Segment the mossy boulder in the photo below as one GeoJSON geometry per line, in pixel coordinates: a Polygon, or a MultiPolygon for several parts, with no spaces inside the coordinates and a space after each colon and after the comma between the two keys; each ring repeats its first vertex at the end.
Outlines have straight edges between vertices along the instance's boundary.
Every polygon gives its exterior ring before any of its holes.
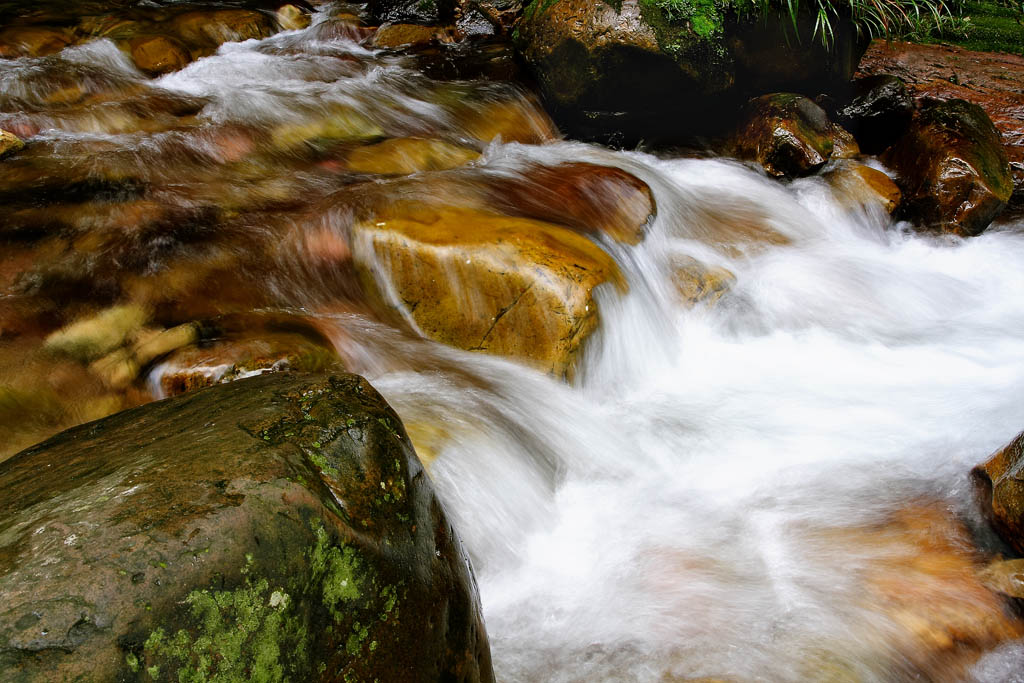
{"type": "Polygon", "coordinates": [[[615,261],[595,244],[569,228],[529,219],[501,216],[481,210],[414,204],[395,205],[353,226],[352,251],[355,265],[380,304],[423,336],[460,348],[511,357],[558,376],[568,374],[584,341],[598,324],[598,310],[593,291],[600,284],[620,279],[615,261]]]}
{"type": "Polygon", "coordinates": [[[623,0],[616,2],[596,0],[533,0],[525,9],[514,34],[518,49],[536,77],[559,123],[577,136],[618,140],[684,139],[696,133],[718,132],[745,98],[768,91],[785,89],[811,93],[842,88],[852,75],[866,42],[856,38],[847,20],[835,20],[834,39],[826,49],[814,29],[814,22],[800,12],[795,33],[788,17],[770,12],[764,16],[749,3],[702,0],[623,0]]]}
{"type": "Polygon", "coordinates": [[[1019,553],[1024,554],[1024,431],[1010,443],[990,457],[988,461],[974,468],[972,474],[978,487],[983,509],[1000,536],[1019,553]]]}
{"type": "Polygon", "coordinates": [[[820,169],[830,158],[835,147],[833,126],[824,110],[808,98],[792,93],[773,93],[753,99],[745,107],[739,124],[728,145],[728,152],[741,159],[756,161],[771,175],[792,177],[807,175],[820,169]]]}
{"type": "Polygon", "coordinates": [[[1001,136],[984,110],[978,105],[961,100],[927,101],[907,131],[883,156],[883,161],[899,175],[897,179],[904,196],[900,215],[924,228],[968,236],[980,234],[1005,207],[1013,191],[1013,183],[1007,156],[1002,146],[1001,136]]]}
{"type": "Polygon", "coordinates": [[[397,416],[364,379],[351,375],[270,375],[215,387],[123,412],[67,431],[0,464],[0,591],[0,678],[13,683],[62,680],[145,681],[493,681],[489,651],[470,565],[397,416]]]}

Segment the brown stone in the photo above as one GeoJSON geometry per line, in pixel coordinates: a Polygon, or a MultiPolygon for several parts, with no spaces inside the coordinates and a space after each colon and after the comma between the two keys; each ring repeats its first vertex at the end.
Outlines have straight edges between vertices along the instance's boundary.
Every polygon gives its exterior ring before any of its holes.
{"type": "Polygon", "coordinates": [[[436,27],[413,24],[400,24],[385,24],[379,27],[372,39],[372,46],[379,48],[396,48],[406,46],[421,46],[437,41],[444,36],[443,32],[436,27]]]}
{"type": "Polygon", "coordinates": [[[130,41],[130,48],[132,59],[138,68],[149,75],[158,75],[179,70],[188,64],[191,60],[189,53],[177,40],[163,36],[140,36],[130,41]]]}
{"type": "Polygon", "coordinates": [[[213,51],[223,43],[265,38],[273,33],[273,22],[269,16],[258,11],[239,9],[226,9],[209,11],[190,11],[175,17],[170,23],[171,28],[185,45],[198,54],[207,54],[213,51]]]}
{"type": "Polygon", "coordinates": [[[463,134],[482,143],[488,143],[500,136],[504,143],[514,142],[525,144],[541,144],[558,138],[558,130],[538,102],[527,96],[513,99],[507,99],[478,102],[467,100],[461,101],[452,108],[457,127],[463,134]]]}
{"type": "Polygon", "coordinates": [[[931,101],[924,106],[907,131],[881,158],[896,174],[903,196],[901,214],[921,227],[967,236],[978,235],[1005,207],[1013,190],[1009,164],[998,132],[982,108],[963,100],[931,101]]]}
{"type": "Polygon", "coordinates": [[[1004,540],[1020,553],[1024,554],[1024,433],[1021,433],[1009,444],[991,456],[989,460],[973,469],[972,474],[979,490],[983,508],[995,529],[1004,540]]]}
{"type": "Polygon", "coordinates": [[[772,176],[801,176],[810,174],[821,168],[832,155],[834,147],[832,127],[824,110],[808,98],[790,93],[776,93],[762,96],[749,101],[741,115],[741,121],[727,145],[728,152],[741,159],[756,161],[772,176]]]}
{"type": "Polygon", "coordinates": [[[73,39],[69,32],[63,29],[40,26],[11,26],[0,31],[0,58],[31,57],[46,56],[60,51],[72,43],[73,39]]]}
{"type": "Polygon", "coordinates": [[[853,162],[846,162],[839,165],[824,176],[838,196],[841,203],[848,208],[859,207],[878,206],[890,215],[894,214],[900,205],[901,193],[898,185],[884,173],[861,163],[853,162]]]}
{"type": "Polygon", "coordinates": [[[488,644],[470,563],[410,444],[399,418],[366,381],[353,375],[270,376],[215,387],[133,409],[61,434],[0,464],[0,592],[0,679],[14,683],[61,680],[150,680],[439,681],[493,682],[488,644]]]}
{"type": "Polygon", "coordinates": [[[983,108],[999,131],[1012,170],[1014,187],[1011,203],[1016,211],[1024,211],[1024,56],[1004,53],[977,52],[946,45],[927,45],[893,41],[874,40],[859,65],[858,76],[890,74],[903,80],[914,99],[961,99],[977,104],[983,108]]]}
{"type": "Polygon", "coordinates": [[[386,175],[404,175],[419,172],[443,170],[463,165],[479,158],[479,152],[468,148],[454,145],[443,141],[418,138],[393,138],[378,143],[357,148],[348,155],[345,162],[347,170],[358,173],[366,173],[386,175]]]}
{"type": "Polygon", "coordinates": [[[690,306],[701,304],[711,305],[715,303],[730,290],[736,280],[735,274],[725,268],[709,266],[691,257],[685,256],[675,259],[672,272],[672,280],[684,303],[690,306]]]}
{"type": "Polygon", "coordinates": [[[355,265],[382,302],[423,336],[464,349],[516,358],[546,372],[561,375],[570,372],[577,353],[598,322],[594,287],[619,278],[615,262],[592,242],[569,229],[528,219],[506,217],[468,209],[403,205],[361,222],[352,229],[352,246],[355,265]]]}
{"type": "Polygon", "coordinates": [[[275,18],[279,27],[283,30],[299,30],[307,28],[311,22],[310,16],[295,5],[288,4],[279,8],[275,14],[275,18]]]}
{"type": "Polygon", "coordinates": [[[630,244],[639,244],[656,214],[654,198],[648,185],[631,174],[618,168],[576,161],[552,166],[530,165],[513,176],[502,175],[488,180],[486,202],[504,213],[562,224],[585,233],[604,234],[618,241],[630,244]]]}

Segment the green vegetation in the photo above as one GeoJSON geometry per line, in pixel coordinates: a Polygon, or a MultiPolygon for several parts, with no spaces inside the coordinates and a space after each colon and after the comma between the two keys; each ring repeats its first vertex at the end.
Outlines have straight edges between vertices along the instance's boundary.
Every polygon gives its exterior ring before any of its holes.
{"type": "Polygon", "coordinates": [[[961,8],[962,14],[956,28],[941,35],[929,36],[924,42],[942,42],[955,44],[972,50],[1002,52],[1024,55],[1024,0],[1004,0],[997,2],[992,0],[966,1],[961,8]]]}

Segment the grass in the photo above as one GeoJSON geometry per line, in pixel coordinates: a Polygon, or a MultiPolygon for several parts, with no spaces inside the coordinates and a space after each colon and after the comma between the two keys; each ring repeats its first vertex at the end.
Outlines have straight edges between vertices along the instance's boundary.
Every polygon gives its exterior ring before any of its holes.
{"type": "Polygon", "coordinates": [[[1005,52],[1024,56],[1024,0],[1005,0],[998,2],[991,0],[966,1],[961,8],[962,14],[959,25],[953,31],[947,31],[940,35],[931,35],[920,42],[938,42],[955,44],[971,50],[995,52],[1005,52]]]}

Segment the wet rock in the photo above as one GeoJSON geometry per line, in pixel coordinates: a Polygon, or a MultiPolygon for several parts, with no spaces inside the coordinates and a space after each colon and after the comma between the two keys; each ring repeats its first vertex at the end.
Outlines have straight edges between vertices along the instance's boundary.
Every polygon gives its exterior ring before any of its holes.
{"type": "Polygon", "coordinates": [[[301,9],[295,5],[289,4],[281,7],[276,11],[275,18],[278,25],[282,30],[298,30],[307,28],[311,22],[310,16],[301,9]]]}
{"type": "Polygon", "coordinates": [[[177,40],[163,36],[140,36],[130,41],[130,50],[133,61],[138,68],[149,75],[154,76],[179,70],[188,64],[191,60],[189,53],[177,40]]]}
{"type": "Polygon", "coordinates": [[[858,77],[886,74],[897,76],[905,82],[912,98],[916,101],[927,99],[962,99],[981,106],[1000,132],[1014,179],[1014,192],[1011,198],[1011,207],[1019,213],[1024,211],[1024,90],[1019,86],[1024,74],[1024,56],[1004,53],[978,52],[947,45],[929,45],[892,41],[874,40],[858,66],[858,77]]]}
{"type": "Polygon", "coordinates": [[[877,206],[890,215],[894,214],[900,205],[901,193],[898,186],[885,173],[861,163],[849,162],[838,166],[824,175],[843,205],[847,208],[877,206]]]}
{"type": "Polygon", "coordinates": [[[197,342],[200,335],[200,326],[194,323],[188,323],[164,330],[144,330],[137,332],[131,344],[117,349],[92,363],[89,370],[101,379],[106,386],[117,389],[125,388],[139,377],[140,371],[156,359],[197,342]]]}
{"type": "Polygon", "coordinates": [[[841,126],[833,123],[830,127],[830,133],[833,144],[833,150],[830,158],[835,159],[851,159],[859,157],[862,154],[860,148],[855,138],[851,133],[841,126]]]}
{"type": "Polygon", "coordinates": [[[1018,552],[1024,554],[1024,433],[1021,433],[1009,444],[991,456],[989,460],[973,469],[972,474],[979,490],[983,509],[1000,536],[1018,552]]]}
{"type": "Polygon", "coordinates": [[[494,30],[503,35],[510,33],[514,24],[521,16],[526,3],[522,0],[470,0],[464,3],[463,19],[477,15],[482,17],[492,26],[494,30]]]}
{"type": "Polygon", "coordinates": [[[445,35],[443,30],[433,27],[414,24],[392,24],[388,23],[381,26],[373,36],[372,45],[378,48],[396,48],[406,46],[422,46],[443,39],[445,35]]]}
{"type": "Polygon", "coordinates": [[[155,369],[155,381],[165,395],[175,395],[256,375],[291,370],[301,372],[317,372],[332,368],[341,369],[337,355],[327,342],[296,333],[258,331],[228,339],[208,342],[196,347],[184,348],[170,356],[155,369]]]}
{"type": "Polygon", "coordinates": [[[905,134],[884,154],[883,161],[898,174],[898,181],[904,196],[901,213],[919,226],[966,236],[976,235],[983,231],[1007,204],[1013,190],[1009,164],[1001,143],[1000,135],[982,108],[962,100],[927,103],[905,134]]]}
{"type": "Polygon", "coordinates": [[[146,323],[149,313],[145,308],[137,304],[126,304],[110,308],[92,317],[77,321],[48,336],[44,347],[51,352],[73,357],[82,361],[92,361],[121,346],[146,323]]]}
{"type": "Polygon", "coordinates": [[[793,93],[777,93],[758,97],[748,103],[741,117],[741,122],[728,145],[729,151],[738,158],[759,162],[771,176],[803,176],[814,172],[823,166],[832,155],[834,147],[832,127],[824,110],[808,98],[793,93]]]}
{"type": "Polygon", "coordinates": [[[418,138],[393,138],[375,144],[357,148],[350,153],[345,161],[346,169],[353,172],[386,175],[402,175],[426,171],[434,171],[448,169],[463,165],[479,158],[479,153],[471,149],[450,144],[443,141],[418,138]]]}
{"type": "Polygon", "coordinates": [[[561,375],[570,372],[575,358],[587,336],[596,328],[598,321],[593,289],[604,282],[617,281],[618,271],[614,261],[591,241],[566,228],[523,218],[511,218],[467,209],[406,205],[394,207],[354,226],[352,233],[353,262],[384,305],[423,336],[464,349],[500,355],[521,360],[543,371],[561,375]]]}
{"type": "Polygon", "coordinates": [[[15,153],[25,148],[25,143],[13,133],[0,129],[0,159],[15,153]]]}
{"type": "Polygon", "coordinates": [[[197,56],[211,53],[226,42],[236,42],[267,37],[273,33],[273,22],[269,16],[258,11],[239,9],[225,9],[209,11],[190,11],[177,16],[170,22],[169,26],[183,43],[197,56]]]}
{"type": "Polygon", "coordinates": [[[449,23],[454,19],[455,9],[455,0],[368,0],[367,9],[371,18],[378,23],[392,22],[428,25],[449,23]]]}
{"type": "Polygon", "coordinates": [[[672,274],[672,280],[684,303],[690,306],[701,304],[710,305],[715,303],[731,289],[736,280],[735,274],[725,268],[709,266],[689,256],[682,256],[674,259],[672,274]]]}
{"type": "Polygon", "coordinates": [[[905,83],[897,77],[883,74],[858,79],[855,83],[855,94],[850,103],[838,111],[838,119],[853,132],[864,151],[871,154],[881,153],[898,139],[910,124],[914,110],[914,104],[905,83]]]}
{"type": "Polygon", "coordinates": [[[294,151],[310,148],[314,149],[339,142],[370,140],[384,136],[384,130],[354,109],[344,109],[330,113],[326,117],[300,122],[283,124],[271,131],[271,143],[274,148],[284,151],[294,151]]]}
{"type": "Polygon", "coordinates": [[[505,213],[566,225],[584,233],[604,234],[618,241],[630,244],[638,244],[657,213],[652,192],[647,184],[626,171],[614,167],[578,162],[553,166],[531,165],[511,177],[504,175],[487,181],[487,203],[505,213]]]}
{"type": "Polygon", "coordinates": [[[0,31],[0,58],[33,57],[44,56],[58,52],[74,42],[72,35],[64,29],[41,26],[11,26],[0,31]]]}
{"type": "Polygon", "coordinates": [[[524,97],[512,99],[486,100],[481,102],[461,100],[451,108],[458,127],[467,137],[486,144],[500,137],[504,143],[514,142],[524,144],[540,144],[557,139],[559,136],[557,128],[541,106],[531,98],[524,97]]]}
{"type": "Polygon", "coordinates": [[[980,575],[986,586],[1005,595],[1016,598],[1024,599],[1024,559],[1015,559],[1011,560],[999,560],[991,562],[981,571],[980,575]]]}
{"type": "Polygon", "coordinates": [[[97,680],[440,680],[493,681],[489,652],[470,564],[395,414],[365,380],[352,376],[272,376],[224,385],[134,409],[63,433],[0,464],[0,484],[7,493],[0,502],[0,586],[5,598],[0,608],[0,673],[5,680],[24,682],[87,678],[97,680]]]}

